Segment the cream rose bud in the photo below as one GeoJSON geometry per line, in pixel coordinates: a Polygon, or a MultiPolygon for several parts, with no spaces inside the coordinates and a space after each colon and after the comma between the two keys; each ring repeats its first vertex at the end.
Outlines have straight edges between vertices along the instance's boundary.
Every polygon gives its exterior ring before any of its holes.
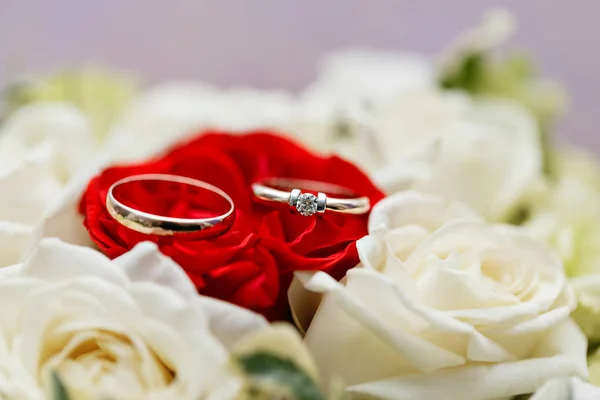
{"type": "Polygon", "coordinates": [[[589,382],[593,385],[599,387],[598,390],[600,394],[600,349],[597,348],[588,358],[589,378],[589,382]]]}
{"type": "Polygon", "coordinates": [[[536,122],[526,110],[518,105],[505,100],[474,99],[463,93],[434,90],[410,92],[397,97],[373,117],[371,124],[371,132],[377,144],[379,165],[374,174],[375,181],[389,194],[404,190],[414,190],[464,202],[473,208],[488,220],[502,222],[511,216],[530,187],[542,178],[542,156],[536,122]]]}
{"type": "Polygon", "coordinates": [[[45,232],[83,243],[89,242],[89,238],[82,226],[75,207],[62,207],[64,196],[68,192],[68,201],[75,203],[77,199],[77,193],[69,193],[68,188],[76,177],[85,172],[88,164],[94,158],[96,146],[91,127],[85,117],[73,107],[58,103],[36,103],[17,110],[4,123],[0,131],[0,267],[19,262],[27,251],[30,243],[39,232],[43,220],[52,219],[54,224],[45,232]]]}
{"type": "Polygon", "coordinates": [[[309,289],[326,294],[309,328],[305,339],[325,377],[339,376],[345,381],[349,392],[385,399],[423,399],[472,400],[493,399],[533,392],[550,378],[565,376],[586,376],[586,338],[568,316],[575,305],[574,297],[566,282],[561,262],[550,249],[526,236],[515,227],[487,224],[465,206],[414,192],[404,192],[384,199],[373,208],[369,223],[369,234],[357,243],[361,266],[349,271],[343,285],[324,273],[317,273],[306,284],[309,289]]]}
{"type": "Polygon", "coordinates": [[[467,57],[484,54],[491,51],[511,38],[517,30],[517,24],[515,16],[507,10],[497,8],[486,11],[483,15],[481,22],[460,34],[441,54],[439,62],[439,74],[443,76],[455,74],[464,62],[467,57]]]}
{"type": "Polygon", "coordinates": [[[594,342],[600,340],[600,166],[594,156],[581,149],[564,147],[554,158],[556,178],[546,186],[539,196],[532,198],[530,202],[530,218],[524,226],[531,236],[552,246],[562,258],[567,276],[571,279],[579,301],[578,307],[573,316],[590,340],[594,342]]]}
{"type": "Polygon", "coordinates": [[[234,399],[240,392],[243,382],[230,371],[228,350],[239,344],[247,333],[265,328],[267,322],[256,314],[216,300],[198,296],[193,286],[182,270],[170,259],[161,255],[155,245],[144,242],[113,262],[92,249],[66,244],[55,239],[44,239],[34,254],[21,268],[18,274],[0,280],[0,334],[6,345],[0,348],[9,357],[0,359],[0,387],[8,397],[23,393],[30,393],[24,399],[41,399],[52,387],[51,373],[56,373],[74,398],[218,400],[234,399]]]}
{"type": "Polygon", "coordinates": [[[133,77],[114,71],[86,68],[78,70],[61,71],[44,76],[35,75],[21,80],[8,89],[6,99],[9,109],[13,110],[28,104],[39,102],[58,103],[66,103],[74,105],[86,115],[92,124],[96,138],[102,140],[107,133],[109,128],[119,119],[122,112],[137,90],[137,82],[133,77]]]}
{"type": "Polygon", "coordinates": [[[535,196],[529,200],[530,212],[531,216],[524,226],[532,237],[546,242],[556,249],[565,264],[566,272],[569,277],[577,277],[596,273],[600,273],[600,165],[594,156],[582,149],[565,147],[553,156],[556,179],[549,183],[535,196]]]}

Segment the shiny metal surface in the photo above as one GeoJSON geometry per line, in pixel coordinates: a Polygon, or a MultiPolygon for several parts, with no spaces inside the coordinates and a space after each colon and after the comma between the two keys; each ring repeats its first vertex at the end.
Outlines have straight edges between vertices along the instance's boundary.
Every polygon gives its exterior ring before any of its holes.
{"type": "Polygon", "coordinates": [[[367,196],[357,196],[349,189],[338,185],[317,181],[280,178],[272,178],[252,184],[252,190],[257,199],[264,202],[285,203],[294,211],[305,216],[317,215],[322,216],[326,210],[333,212],[351,214],[364,214],[370,210],[370,202],[367,196]],[[331,197],[326,193],[340,195],[344,197],[331,197]]]}
{"type": "Polygon", "coordinates": [[[106,200],[107,209],[113,218],[126,227],[135,231],[150,235],[169,236],[177,235],[182,237],[198,239],[219,236],[228,230],[234,222],[235,216],[235,207],[233,201],[229,195],[219,188],[202,181],[177,175],[161,174],[144,174],[127,177],[116,182],[109,188],[106,200]],[[215,193],[222,197],[231,205],[226,213],[213,217],[197,219],[177,218],[158,215],[149,213],[127,206],[115,198],[114,189],[120,185],[136,181],[161,181],[174,182],[198,187],[215,193]]]}

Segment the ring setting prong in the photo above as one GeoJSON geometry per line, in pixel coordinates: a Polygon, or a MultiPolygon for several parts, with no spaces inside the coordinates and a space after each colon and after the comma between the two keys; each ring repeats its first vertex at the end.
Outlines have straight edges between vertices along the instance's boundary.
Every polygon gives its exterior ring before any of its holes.
{"type": "Polygon", "coordinates": [[[322,217],[324,215],[326,208],[327,197],[325,193],[319,192],[317,196],[317,210],[318,216],[322,217]]]}

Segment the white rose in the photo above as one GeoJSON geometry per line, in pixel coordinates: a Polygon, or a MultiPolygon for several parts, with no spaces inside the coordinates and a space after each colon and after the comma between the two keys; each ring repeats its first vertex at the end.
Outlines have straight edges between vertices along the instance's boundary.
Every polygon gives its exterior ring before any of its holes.
{"type": "Polygon", "coordinates": [[[549,182],[539,195],[530,201],[530,219],[525,223],[525,228],[532,237],[550,244],[562,258],[567,276],[571,279],[579,301],[579,305],[573,316],[590,340],[595,341],[600,340],[600,166],[594,156],[580,149],[565,147],[558,154],[555,161],[556,180],[549,182]]]}
{"type": "Polygon", "coordinates": [[[527,111],[514,103],[497,100],[474,100],[463,93],[435,91],[422,91],[402,95],[376,115],[372,123],[372,133],[378,145],[379,168],[374,175],[376,182],[389,193],[410,189],[465,202],[488,220],[503,221],[512,213],[529,188],[540,179],[542,170],[541,151],[536,123],[527,111]]]}
{"type": "Polygon", "coordinates": [[[545,241],[553,246],[561,256],[565,264],[567,275],[571,277],[581,276],[593,273],[600,273],[600,166],[594,156],[580,149],[566,147],[558,154],[555,161],[556,180],[548,183],[544,190],[540,191],[539,195],[530,200],[531,216],[525,225],[530,235],[537,239],[545,241]]]}
{"type": "Polygon", "coordinates": [[[565,378],[561,379],[555,379],[548,382],[533,395],[529,400],[595,400],[600,398],[600,388],[591,385],[576,378],[565,378]]]}
{"type": "Polygon", "coordinates": [[[163,151],[175,143],[190,137],[204,130],[221,130],[231,132],[241,132],[259,129],[275,129],[290,125],[294,108],[293,96],[283,91],[261,91],[245,88],[234,88],[227,90],[221,90],[199,83],[166,83],[158,86],[140,94],[133,102],[121,121],[113,130],[109,139],[107,153],[116,155],[118,160],[139,160],[163,151]]]}
{"type": "Polygon", "coordinates": [[[316,81],[307,87],[301,96],[306,99],[316,98],[326,99],[340,111],[347,107],[359,106],[376,107],[387,102],[400,93],[420,89],[436,87],[435,72],[432,63],[425,57],[413,54],[355,49],[347,49],[327,55],[321,62],[319,74],[316,81]]]}
{"type": "Polygon", "coordinates": [[[64,206],[65,201],[76,203],[79,195],[70,188],[74,180],[82,180],[88,166],[92,164],[97,146],[90,126],[85,117],[73,107],[57,103],[38,103],[20,109],[10,116],[0,130],[0,216],[0,266],[10,265],[18,262],[26,254],[31,242],[44,231],[48,234],[62,236],[71,240],[86,243],[87,236],[78,216],[75,205],[68,207],[64,206]],[[51,227],[42,229],[41,225],[50,218],[53,222],[51,227]]]}
{"type": "Polygon", "coordinates": [[[371,134],[368,124],[374,112],[398,95],[407,92],[432,88],[437,85],[433,66],[425,57],[409,54],[355,49],[339,51],[328,55],[321,61],[319,74],[316,81],[312,83],[300,94],[296,108],[295,119],[290,129],[304,142],[317,151],[337,153],[368,170],[377,163],[377,144],[371,134]]]}
{"type": "Polygon", "coordinates": [[[373,208],[369,223],[369,234],[357,244],[362,267],[349,270],[343,285],[321,271],[306,281],[307,288],[326,294],[304,338],[325,377],[339,376],[348,384],[348,392],[371,395],[385,399],[437,399],[478,400],[504,397],[533,392],[549,378],[576,375],[586,377],[586,338],[568,316],[576,302],[567,284],[561,262],[550,249],[526,236],[515,227],[487,224],[463,206],[413,192],[406,192],[384,199],[373,208]]]}
{"type": "Polygon", "coordinates": [[[246,335],[262,330],[268,325],[262,317],[232,305],[197,295],[194,287],[185,274],[173,261],[161,255],[155,245],[147,242],[138,245],[128,253],[112,261],[92,249],[66,244],[55,239],[45,239],[30,259],[8,278],[0,280],[1,338],[0,354],[9,354],[0,360],[0,389],[7,397],[27,393],[26,400],[40,399],[52,386],[51,373],[56,373],[75,398],[150,399],[234,399],[239,394],[243,383],[230,368],[228,351],[238,345],[243,346],[246,335]]]}

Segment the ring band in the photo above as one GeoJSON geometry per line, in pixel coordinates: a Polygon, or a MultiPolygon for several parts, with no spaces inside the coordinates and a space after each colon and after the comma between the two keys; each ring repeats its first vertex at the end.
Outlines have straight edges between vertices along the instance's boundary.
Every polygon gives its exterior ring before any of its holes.
{"type": "Polygon", "coordinates": [[[106,200],[106,206],[111,216],[117,221],[128,228],[141,233],[164,236],[178,235],[196,238],[206,238],[221,235],[231,227],[235,219],[234,208],[234,202],[228,194],[219,188],[203,181],[177,175],[161,174],[141,174],[124,178],[116,182],[109,188],[106,200]],[[192,219],[188,218],[177,218],[158,215],[149,213],[127,206],[116,199],[113,192],[116,187],[134,181],[163,181],[180,183],[197,187],[213,192],[225,199],[229,203],[230,207],[226,213],[213,217],[192,219]]]}
{"type": "Polygon", "coordinates": [[[350,189],[333,184],[318,181],[297,179],[279,178],[272,178],[256,183],[252,184],[252,189],[255,196],[262,201],[269,202],[286,203],[295,211],[304,216],[311,216],[315,214],[321,216],[328,210],[338,213],[355,214],[362,214],[367,213],[370,209],[370,202],[367,196],[357,197],[350,189]],[[337,194],[345,197],[328,197],[327,193],[337,194]],[[312,193],[304,193],[300,188],[318,193],[316,195],[312,193]],[[284,188],[291,188],[291,190],[281,190],[284,188]]]}

